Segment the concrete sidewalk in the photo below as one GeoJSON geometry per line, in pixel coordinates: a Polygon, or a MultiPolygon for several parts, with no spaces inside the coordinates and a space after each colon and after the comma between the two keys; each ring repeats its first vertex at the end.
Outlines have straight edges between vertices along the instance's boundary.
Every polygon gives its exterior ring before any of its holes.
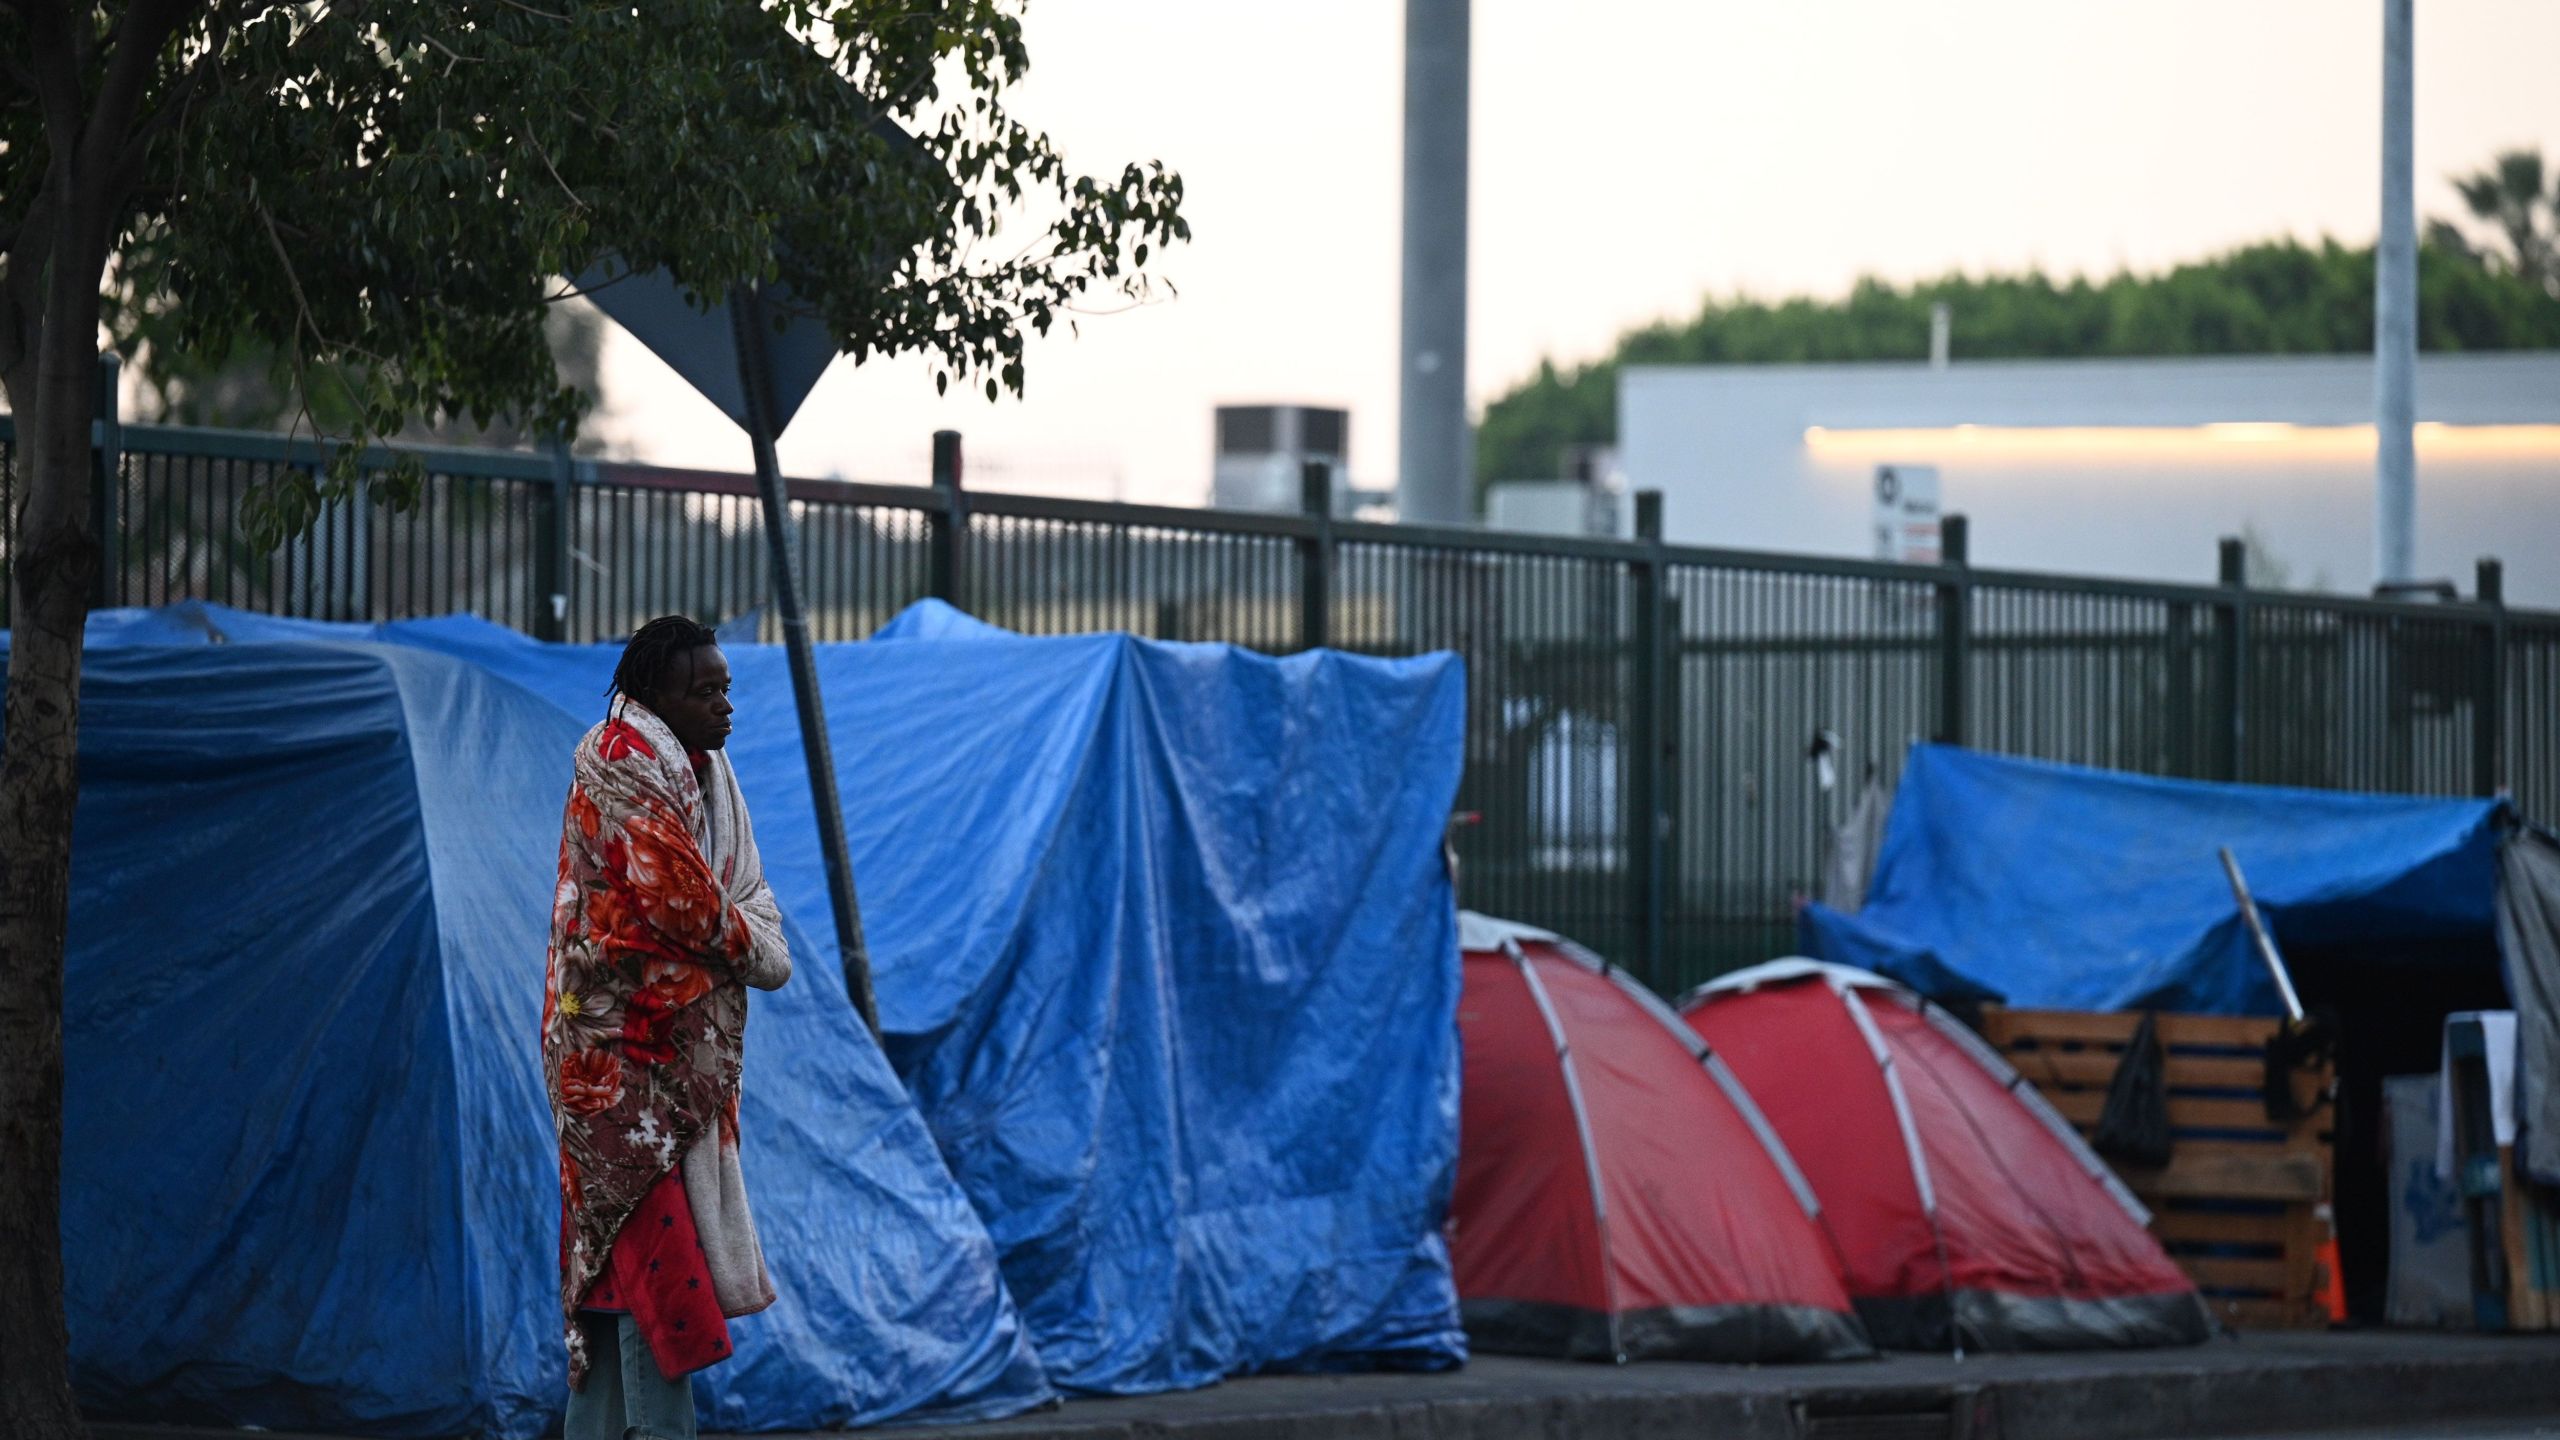
{"type": "Polygon", "coordinates": [[[2129,1440],[2364,1427],[2456,1419],[2527,1420],[2560,1416],[2560,1335],[2490,1337],[2366,1331],[2340,1334],[2259,1334],[2173,1351],[1948,1357],[1897,1356],[1869,1364],[1752,1368],[1661,1362],[1622,1367],[1485,1357],[1452,1374],[1246,1378],[1193,1393],[1086,1401],[1005,1422],[918,1432],[950,1440],[1383,1440],[1862,1440],[2129,1440]]]}
{"type": "MultiPolygon", "coordinates": [[[[2460,1435],[2444,1422],[2476,1419],[2505,1434],[2521,1423],[2560,1418],[2560,1334],[2495,1337],[2366,1331],[2342,1334],[2257,1334],[2182,1350],[1970,1357],[1898,1356],[1873,1362],[1757,1369],[1664,1361],[1621,1367],[1487,1356],[1452,1374],[1259,1377],[1174,1395],[1073,1401],[1057,1409],[997,1423],[909,1430],[921,1440],[1620,1440],[2191,1440],[2212,1436],[2308,1434],[2352,1429],[2363,1435],[2391,1435],[2401,1423],[2433,1436],[2460,1435]]],[[[238,1440],[239,1432],[97,1423],[95,1440],[238,1440]]]]}

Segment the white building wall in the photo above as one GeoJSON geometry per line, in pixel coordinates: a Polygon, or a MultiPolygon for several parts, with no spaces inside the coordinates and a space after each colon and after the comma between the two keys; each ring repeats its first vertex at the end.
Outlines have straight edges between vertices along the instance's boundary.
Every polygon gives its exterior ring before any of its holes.
{"type": "MultiPolygon", "coordinates": [[[[1628,486],[1664,490],[1666,536],[1676,543],[1857,555],[1870,554],[1870,486],[1878,463],[1932,464],[1941,470],[1944,511],[1968,515],[1976,565],[2201,582],[2215,579],[2219,537],[2251,531],[2297,587],[2366,593],[2372,578],[2371,364],[2354,356],[2163,360],[1775,366],[1633,367],[1620,375],[1619,442],[1628,486]]],[[[2418,570],[2469,589],[2477,557],[2503,559],[2510,603],[2560,608],[2560,353],[2421,357],[2418,378],[2418,570]]]]}

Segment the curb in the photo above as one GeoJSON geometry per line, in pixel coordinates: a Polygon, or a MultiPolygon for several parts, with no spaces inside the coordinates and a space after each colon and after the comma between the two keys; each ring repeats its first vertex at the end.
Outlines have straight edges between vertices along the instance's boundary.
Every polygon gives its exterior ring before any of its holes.
{"type": "Polygon", "coordinates": [[[958,1440],[1552,1440],[1582,1436],[1629,1440],[2167,1440],[2171,1437],[2315,1432],[2321,1428],[2454,1419],[2535,1419],[2560,1415],[2560,1338],[2367,1334],[2292,1337],[2144,1354],[1896,1357],[1863,1368],[1759,1369],[1667,1363],[1622,1368],[1489,1358],[1446,1376],[1389,1375],[1247,1379],[1184,1395],[1072,1402],[1039,1415],[920,1433],[958,1440]]]}

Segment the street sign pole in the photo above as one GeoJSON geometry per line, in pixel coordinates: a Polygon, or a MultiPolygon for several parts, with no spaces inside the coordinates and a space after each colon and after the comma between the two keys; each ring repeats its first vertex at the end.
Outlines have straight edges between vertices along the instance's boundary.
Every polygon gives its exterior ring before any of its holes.
{"type": "Polygon", "coordinates": [[[735,288],[729,307],[757,480],[770,555],[773,599],[781,620],[845,981],[853,1005],[876,1040],[881,1031],[814,655],[796,573],[787,497],[776,454],[777,408],[769,343],[772,332],[761,293],[752,285],[735,288]]]}
{"type": "MultiPolygon", "coordinates": [[[[843,973],[850,1001],[875,1040],[881,1035],[876,1001],[809,629],[799,586],[788,498],[776,455],[777,438],[839,352],[834,335],[806,308],[771,302],[790,293],[783,285],[735,284],[724,304],[709,304],[663,268],[632,271],[621,257],[605,254],[576,279],[576,288],[748,432],[771,561],[771,600],[780,614],[843,973]]],[[[957,203],[958,191],[927,150],[889,119],[874,117],[869,128],[888,145],[890,158],[942,187],[946,198],[957,203]]],[[[857,107],[865,103],[848,83],[845,98],[857,107]]]]}

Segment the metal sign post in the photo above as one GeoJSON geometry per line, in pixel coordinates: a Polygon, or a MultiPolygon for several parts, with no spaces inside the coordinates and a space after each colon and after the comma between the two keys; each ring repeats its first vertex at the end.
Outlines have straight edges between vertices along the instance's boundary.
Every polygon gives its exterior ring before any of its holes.
{"type": "Polygon", "coordinates": [[[846,986],[853,1005],[876,1040],[880,1032],[875,996],[811,640],[799,588],[787,493],[776,454],[776,406],[768,338],[771,332],[762,294],[749,285],[734,290],[729,309],[771,564],[772,596],[781,622],[846,986]]]}
{"type": "Polygon", "coordinates": [[[665,272],[621,273],[610,263],[581,278],[578,288],[742,427],[750,438],[771,564],[772,600],[781,620],[846,986],[852,1003],[875,1038],[879,1033],[875,995],[817,674],[797,573],[788,500],[775,449],[778,436],[836,354],[834,343],[816,319],[790,310],[787,294],[751,285],[736,286],[723,306],[700,307],[665,272]]]}

